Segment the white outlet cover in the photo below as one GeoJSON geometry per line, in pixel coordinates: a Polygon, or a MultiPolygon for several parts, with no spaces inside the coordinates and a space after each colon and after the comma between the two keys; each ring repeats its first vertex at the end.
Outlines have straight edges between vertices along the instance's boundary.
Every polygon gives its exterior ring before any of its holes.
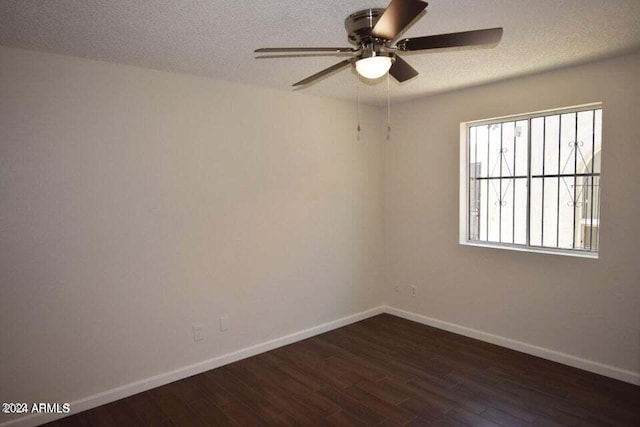
{"type": "Polygon", "coordinates": [[[194,325],[192,328],[193,336],[193,340],[195,341],[199,341],[203,340],[202,329],[202,325],[194,325]]]}

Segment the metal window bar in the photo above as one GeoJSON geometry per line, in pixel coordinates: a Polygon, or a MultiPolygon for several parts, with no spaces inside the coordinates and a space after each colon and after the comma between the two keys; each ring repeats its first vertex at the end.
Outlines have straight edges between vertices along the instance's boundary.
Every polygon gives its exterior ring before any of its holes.
{"type": "Polygon", "coordinates": [[[516,215],[515,205],[516,201],[515,194],[516,181],[515,179],[516,173],[516,169],[517,155],[516,157],[517,148],[516,144],[517,138],[517,121],[514,120],[513,123],[513,162],[512,185],[512,241],[511,243],[515,244],[515,233],[516,215]]]}
{"type": "Polygon", "coordinates": [[[531,229],[530,225],[531,217],[531,184],[532,164],[531,166],[532,158],[532,146],[531,142],[532,134],[532,126],[533,118],[528,119],[527,134],[527,198],[526,221],[526,247],[531,247],[531,229]]]}
{"type": "MultiPolygon", "coordinates": [[[[470,149],[471,128],[476,127],[476,137],[474,141],[475,165],[469,164],[469,192],[472,180],[475,193],[478,214],[475,218],[478,230],[474,237],[469,230],[469,240],[489,242],[489,190],[492,181],[499,180],[498,207],[498,243],[516,246],[533,247],[538,245],[531,245],[531,180],[538,177],[541,181],[540,247],[560,249],[560,180],[573,179],[573,192],[568,191],[573,200],[569,203],[573,208],[573,238],[571,247],[573,251],[597,251],[599,227],[595,225],[594,216],[599,217],[599,184],[600,172],[595,171],[596,114],[602,108],[590,108],[536,116],[499,122],[485,122],[487,134],[487,176],[480,176],[479,167],[477,130],[481,125],[470,126],[467,153],[470,149]],[[509,170],[512,187],[512,236],[510,242],[502,242],[503,214],[502,210],[504,198],[502,182],[504,178],[503,164],[507,159],[504,153],[503,124],[513,120],[513,173],[509,170]],[[556,241],[555,246],[545,244],[544,237],[545,220],[544,215],[545,201],[544,196],[546,179],[554,178],[558,180],[557,186],[556,241]],[[516,244],[516,179],[526,179],[527,198],[525,235],[527,244],[516,244]],[[549,117],[558,117],[558,173],[546,173],[547,121],[549,117]],[[563,115],[572,114],[575,119],[573,141],[569,141],[570,152],[567,163],[573,155],[573,173],[566,173],[561,169],[562,151],[562,123],[563,115]],[[532,121],[536,118],[542,118],[542,173],[534,175],[532,171],[532,121]],[[582,111],[591,111],[591,169],[586,162],[580,148],[584,143],[578,140],[580,126],[578,113],[582,111]],[[517,121],[527,121],[527,175],[518,175],[516,170],[517,156],[517,121]],[[500,148],[498,152],[499,176],[493,176],[490,169],[491,149],[491,138],[490,131],[491,125],[500,125],[500,148]],[[482,197],[486,197],[485,222],[486,239],[481,238],[481,215],[480,206],[482,197]],[[585,172],[578,172],[578,154],[583,160],[585,172]],[[588,197],[589,208],[578,201],[578,197],[588,197]],[[577,229],[577,218],[579,212],[582,217],[582,230],[577,229]],[[584,178],[581,191],[577,192],[578,178],[584,178]],[[588,225],[589,242],[588,249],[585,240],[588,225]],[[486,191],[482,193],[482,185],[486,180],[486,191]],[[580,232],[581,242],[576,244],[580,232]]],[[[471,204],[472,197],[469,193],[468,226],[471,231],[471,209],[475,209],[471,204]]]]}
{"type": "MultiPolygon", "coordinates": [[[[560,247],[560,182],[562,178],[558,176],[557,181],[557,213],[556,236],[556,247],[560,247]]],[[[559,115],[558,130],[558,174],[562,173],[561,172],[562,135],[562,115],[559,115]]]]}
{"type": "MultiPolygon", "coordinates": [[[[489,240],[489,185],[489,181],[487,181],[486,186],[487,189],[486,194],[487,199],[486,208],[486,237],[488,242],[489,240]]],[[[491,176],[490,175],[489,169],[490,161],[490,129],[489,131],[490,126],[487,126],[487,177],[491,176]]]]}
{"type": "MultiPolygon", "coordinates": [[[[590,234],[589,245],[589,249],[593,250],[593,228],[594,223],[593,218],[594,192],[595,183],[595,179],[592,175],[591,179],[591,183],[590,206],[590,225],[589,230],[590,234]]],[[[595,116],[596,112],[594,109],[592,112],[592,134],[591,167],[591,173],[595,173],[595,116]]]]}
{"type": "MultiPolygon", "coordinates": [[[[574,176],[573,197],[573,247],[575,250],[577,238],[576,234],[576,211],[578,207],[577,194],[577,190],[578,182],[577,177],[574,176]]],[[[574,174],[578,173],[577,172],[577,160],[579,147],[578,144],[578,114],[574,113],[575,118],[574,135],[574,148],[573,152],[574,160],[574,174]]]]}
{"type": "Polygon", "coordinates": [[[502,173],[503,157],[504,156],[503,149],[503,123],[500,123],[500,139],[499,160],[499,174],[500,178],[499,183],[499,191],[498,206],[499,210],[498,231],[498,241],[502,243],[502,208],[503,206],[502,181],[503,171],[502,173]]]}
{"type": "MultiPolygon", "coordinates": [[[[473,191],[475,191],[475,187],[477,184],[475,173],[473,176],[471,172],[472,163],[470,158],[471,144],[472,127],[468,127],[467,131],[468,133],[467,137],[469,141],[467,145],[467,156],[469,183],[469,187],[467,201],[468,206],[467,209],[467,238],[470,240],[475,240],[472,236],[472,229],[471,224],[472,216],[471,211],[472,207],[471,200],[471,182],[473,179],[473,191]]],[[[477,146],[477,141],[473,140],[474,147],[478,147],[477,146]]],[[[477,161],[477,154],[473,158],[474,161],[477,161]]],[[[476,149],[476,153],[477,153],[477,148],[476,149]]],[[[478,235],[476,239],[479,237],[478,235]]]]}
{"type": "MultiPolygon", "coordinates": [[[[541,199],[541,219],[540,217],[541,225],[541,235],[540,242],[541,246],[544,246],[544,228],[545,196],[545,179],[546,151],[546,127],[547,117],[543,117],[542,142],[542,174],[543,178],[541,180],[542,190],[541,199]]],[[[531,140],[529,143],[531,144],[531,140]]]]}
{"type": "MultiPolygon", "coordinates": [[[[559,174],[537,175],[531,175],[531,178],[564,178],[583,177],[590,177],[594,176],[598,177],[602,174],[598,173],[579,173],[575,174],[572,173],[568,174],[559,174]]],[[[501,177],[477,177],[476,180],[499,180],[501,177]]],[[[514,178],[520,179],[529,177],[529,175],[519,175],[514,178]]]]}

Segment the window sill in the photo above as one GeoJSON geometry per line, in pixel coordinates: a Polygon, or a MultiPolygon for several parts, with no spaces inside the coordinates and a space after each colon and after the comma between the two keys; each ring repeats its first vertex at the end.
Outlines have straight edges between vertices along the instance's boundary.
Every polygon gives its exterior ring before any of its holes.
{"type": "Polygon", "coordinates": [[[526,247],[512,245],[485,243],[481,243],[466,241],[460,241],[460,245],[497,249],[525,252],[567,256],[574,257],[592,259],[599,259],[599,253],[566,250],[546,248],[526,247]]]}

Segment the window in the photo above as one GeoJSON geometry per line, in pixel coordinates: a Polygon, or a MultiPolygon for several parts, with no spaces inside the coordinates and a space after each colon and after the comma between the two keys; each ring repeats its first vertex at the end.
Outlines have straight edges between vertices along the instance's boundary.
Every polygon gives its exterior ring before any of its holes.
{"type": "Polygon", "coordinates": [[[461,124],[461,153],[461,243],[596,257],[599,245],[602,108],[600,104],[461,124]]]}

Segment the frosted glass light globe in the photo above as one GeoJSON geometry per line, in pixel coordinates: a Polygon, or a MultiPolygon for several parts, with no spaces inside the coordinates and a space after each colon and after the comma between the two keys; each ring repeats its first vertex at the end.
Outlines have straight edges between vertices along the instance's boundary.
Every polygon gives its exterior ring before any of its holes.
{"type": "Polygon", "coordinates": [[[392,61],[391,57],[385,56],[373,56],[371,57],[361,59],[356,62],[356,69],[359,75],[368,79],[376,79],[381,77],[387,73],[392,65],[392,61]]]}

